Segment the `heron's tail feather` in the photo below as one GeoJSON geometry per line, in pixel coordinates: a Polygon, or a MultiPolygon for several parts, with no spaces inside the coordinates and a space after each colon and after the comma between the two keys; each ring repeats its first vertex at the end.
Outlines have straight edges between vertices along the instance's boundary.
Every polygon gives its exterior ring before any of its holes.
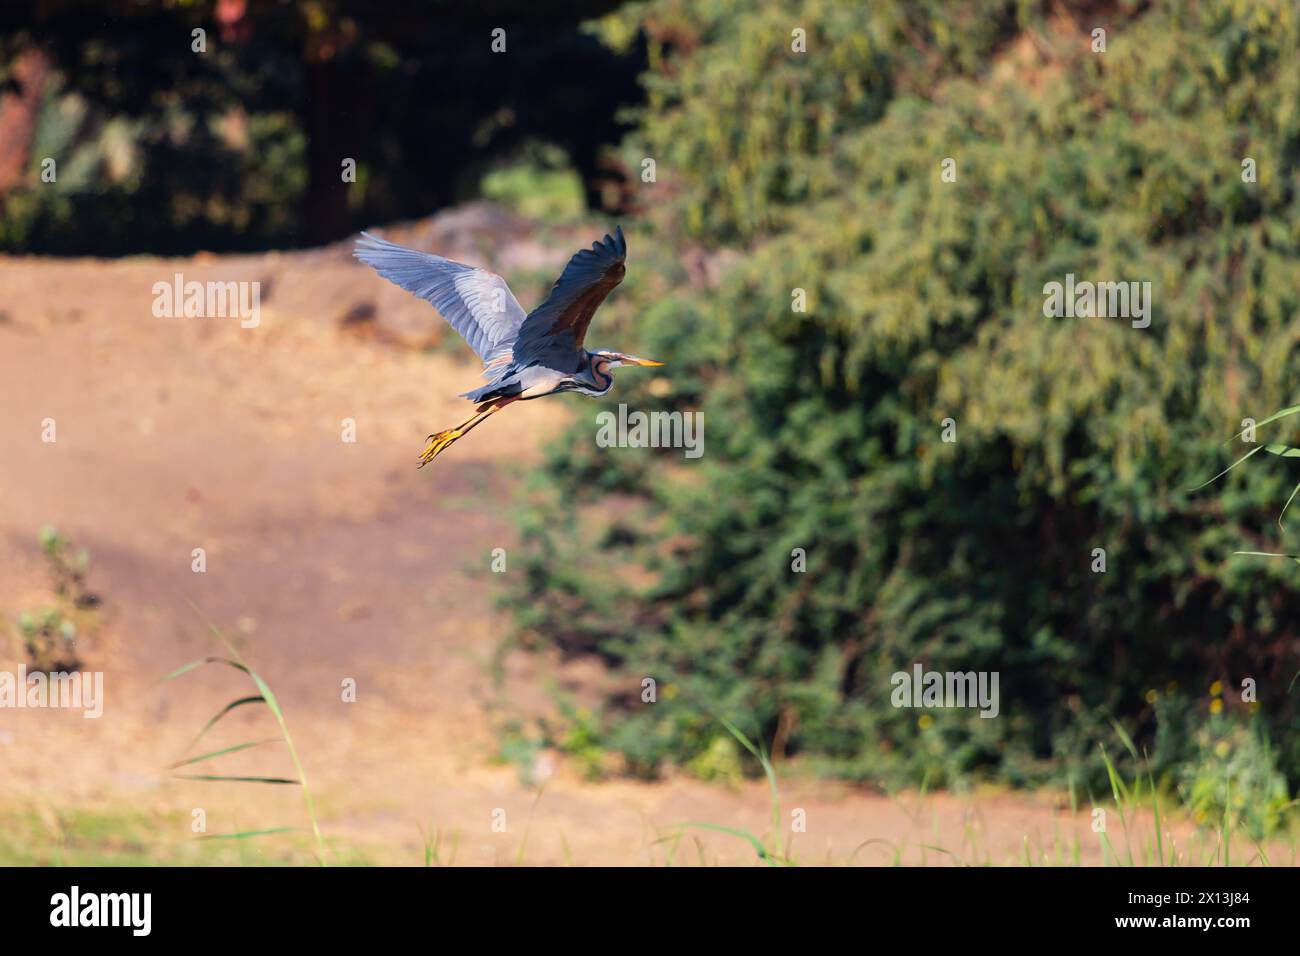
{"type": "Polygon", "coordinates": [[[518,386],[519,374],[511,374],[511,375],[493,380],[475,389],[460,395],[472,402],[480,403],[517,393],[521,390],[518,386]]]}

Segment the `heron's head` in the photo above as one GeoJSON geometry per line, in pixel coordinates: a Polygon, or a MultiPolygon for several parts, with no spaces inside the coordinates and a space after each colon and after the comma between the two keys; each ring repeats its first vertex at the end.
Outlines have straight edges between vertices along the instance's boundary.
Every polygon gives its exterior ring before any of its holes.
{"type": "Polygon", "coordinates": [[[594,366],[602,372],[609,369],[625,366],[659,367],[664,365],[665,363],[610,350],[599,350],[592,353],[594,366]]]}

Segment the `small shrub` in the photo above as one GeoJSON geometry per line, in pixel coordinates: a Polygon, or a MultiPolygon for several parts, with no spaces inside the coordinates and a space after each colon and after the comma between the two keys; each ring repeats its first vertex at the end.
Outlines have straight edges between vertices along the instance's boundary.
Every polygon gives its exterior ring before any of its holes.
{"type": "Polygon", "coordinates": [[[1179,793],[1199,823],[1215,825],[1226,819],[1233,828],[1241,827],[1254,839],[1261,840],[1282,828],[1290,803],[1286,780],[1278,767],[1277,757],[1259,723],[1247,724],[1236,718],[1214,717],[1193,735],[1194,755],[1178,769],[1179,793]]]}
{"type": "Polygon", "coordinates": [[[64,672],[78,669],[81,665],[75,647],[76,627],[73,621],[65,616],[58,608],[46,606],[36,612],[24,612],[20,617],[19,625],[27,658],[33,671],[64,672]]]}
{"type": "Polygon", "coordinates": [[[59,597],[69,601],[77,608],[93,607],[99,603],[99,597],[86,589],[85,578],[90,566],[91,554],[86,548],[74,549],[70,541],[53,527],[47,526],[39,533],[40,544],[48,560],[54,593],[59,597]]]}
{"type": "Polygon", "coordinates": [[[38,541],[47,561],[55,602],[34,611],[24,611],[19,618],[19,629],[29,666],[34,670],[49,672],[63,672],[78,669],[82,664],[76,648],[76,640],[93,632],[98,622],[94,610],[101,600],[87,588],[86,579],[91,561],[90,552],[85,548],[75,549],[70,540],[48,525],[40,531],[38,541]]]}

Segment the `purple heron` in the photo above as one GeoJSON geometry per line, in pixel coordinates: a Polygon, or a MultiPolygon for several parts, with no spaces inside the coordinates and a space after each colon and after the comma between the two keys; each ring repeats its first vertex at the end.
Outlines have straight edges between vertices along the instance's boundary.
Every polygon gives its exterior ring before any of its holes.
{"type": "Polygon", "coordinates": [[[611,350],[587,350],[584,345],[587,329],[596,310],[625,275],[626,244],[621,228],[573,256],[543,303],[526,315],[502,276],[399,245],[363,233],[353,254],[391,282],[431,303],[481,358],[488,383],[462,395],[476,405],[475,414],[458,426],[429,435],[418,467],[423,467],[484,420],[512,403],[573,390],[589,396],[604,396],[613,387],[612,369],[624,366],[659,366],[663,363],[611,350]]]}

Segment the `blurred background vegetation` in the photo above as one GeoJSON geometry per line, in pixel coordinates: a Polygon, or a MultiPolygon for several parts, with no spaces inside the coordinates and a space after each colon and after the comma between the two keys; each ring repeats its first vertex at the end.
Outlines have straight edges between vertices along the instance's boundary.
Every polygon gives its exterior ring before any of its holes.
{"type": "Polygon", "coordinates": [[[623,176],[603,152],[624,130],[617,111],[640,98],[635,79],[645,60],[637,42],[617,54],[579,24],[616,6],[617,0],[573,0],[550,12],[526,0],[386,4],[349,0],[37,0],[0,9],[0,249],[55,254],[190,253],[321,245],[377,222],[414,218],[477,195],[514,189],[500,167],[569,172],[559,185],[541,179],[559,198],[528,211],[621,209],[623,176]],[[491,51],[490,31],[506,30],[506,54],[491,51]],[[42,183],[40,162],[55,157],[57,180],[42,183]],[[356,160],[356,183],[344,182],[341,163],[356,160]],[[201,53],[192,31],[203,30],[201,53]]]}
{"type": "Polygon", "coordinates": [[[716,718],[724,715],[813,772],[878,783],[964,786],[983,780],[1104,790],[1103,741],[1117,759],[1116,724],[1146,752],[1157,775],[1207,817],[1246,805],[1258,830],[1275,826],[1300,778],[1296,696],[1300,611],[1294,564],[1231,556],[1234,550],[1296,550],[1274,519],[1297,477],[1286,461],[1254,459],[1219,487],[1189,492],[1242,452],[1223,444],[1242,424],[1294,401],[1299,265],[1300,15],[1288,0],[1051,3],[1017,0],[732,3],[727,0],[569,3],[561,16],[530,3],[387,5],[344,2],[38,2],[2,15],[5,89],[0,104],[0,247],[23,252],[123,254],[269,248],[336,241],[358,228],[485,195],[533,217],[624,220],[632,253],[628,280],[602,312],[594,337],[669,362],[659,377],[620,378],[618,399],[641,408],[703,411],[707,453],[698,462],[597,449],[587,405],[525,495],[526,571],[511,600],[519,644],[604,660],[614,688],[600,709],[567,708],[546,742],[583,753],[615,751],[627,772],[653,777],[671,764],[710,778],[754,769],[716,718]],[[893,708],[889,676],[919,661],[929,670],[1000,672],[1001,717],[893,708]],[[1117,319],[1043,318],[1043,285],[1070,272],[1082,278],[1152,282],[1156,305],[1148,330],[1117,319]],[[39,159],[59,156],[58,189],[39,185],[39,159]],[[638,695],[647,675],[673,707],[643,706],[638,695]],[[342,156],[357,157],[360,189],[339,182],[342,156]],[[510,55],[491,55],[485,35],[505,26],[510,55]],[[107,6],[115,16],[103,31],[76,22],[107,6]],[[208,28],[208,54],[190,52],[190,27],[208,28]],[[807,53],[791,51],[793,29],[807,31],[807,53]],[[791,571],[793,549],[807,550],[807,572],[791,571]],[[956,422],[957,442],[939,440],[945,418],[956,422]],[[794,289],[806,290],[807,312],[791,309],[794,289]],[[955,159],[956,182],[940,179],[944,159],[955,159]],[[1095,27],[1106,29],[1106,52],[1092,50],[1095,27]]]}

